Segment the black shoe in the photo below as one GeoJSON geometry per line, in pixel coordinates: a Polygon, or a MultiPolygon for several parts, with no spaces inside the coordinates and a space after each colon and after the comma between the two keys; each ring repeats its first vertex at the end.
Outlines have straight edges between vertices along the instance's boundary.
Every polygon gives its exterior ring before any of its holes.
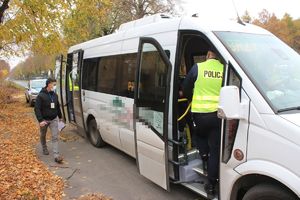
{"type": "Polygon", "coordinates": [[[59,164],[61,164],[63,160],[64,159],[60,156],[59,156],[55,158],[54,161],[59,164]]]}
{"type": "Polygon", "coordinates": [[[45,155],[49,155],[49,152],[47,148],[43,148],[43,154],[45,155]]]}
{"type": "Polygon", "coordinates": [[[204,188],[207,194],[207,198],[209,199],[213,199],[215,196],[215,186],[213,184],[207,183],[209,184],[205,184],[204,188]]]}

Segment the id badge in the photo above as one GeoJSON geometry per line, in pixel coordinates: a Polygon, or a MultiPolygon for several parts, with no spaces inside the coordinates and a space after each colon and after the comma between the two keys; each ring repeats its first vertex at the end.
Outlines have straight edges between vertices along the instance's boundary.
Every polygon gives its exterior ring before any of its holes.
{"type": "Polygon", "coordinates": [[[55,109],[55,103],[51,103],[50,105],[51,109],[55,109]]]}

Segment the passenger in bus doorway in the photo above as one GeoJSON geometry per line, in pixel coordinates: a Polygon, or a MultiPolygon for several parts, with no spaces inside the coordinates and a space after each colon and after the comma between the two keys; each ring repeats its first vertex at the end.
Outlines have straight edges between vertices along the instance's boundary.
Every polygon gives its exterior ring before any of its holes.
{"type": "Polygon", "coordinates": [[[47,78],[46,85],[41,91],[37,97],[36,100],[34,111],[40,127],[40,140],[42,147],[44,155],[49,155],[49,152],[47,148],[46,139],[46,135],[48,127],[50,128],[52,136],[53,153],[55,162],[62,163],[63,159],[59,154],[58,139],[59,130],[58,127],[58,120],[62,121],[62,116],[59,103],[57,94],[54,92],[56,83],[56,80],[51,78],[47,78]]]}
{"type": "Polygon", "coordinates": [[[186,78],[183,83],[182,87],[184,95],[193,93],[191,111],[193,115],[193,119],[196,125],[196,130],[195,135],[200,155],[203,161],[204,169],[207,164],[207,171],[209,183],[204,186],[208,196],[215,196],[215,189],[219,176],[219,161],[221,120],[217,116],[217,110],[219,99],[220,90],[222,85],[223,71],[224,67],[218,59],[213,50],[209,50],[207,54],[205,62],[195,64],[188,73],[186,78]]]}

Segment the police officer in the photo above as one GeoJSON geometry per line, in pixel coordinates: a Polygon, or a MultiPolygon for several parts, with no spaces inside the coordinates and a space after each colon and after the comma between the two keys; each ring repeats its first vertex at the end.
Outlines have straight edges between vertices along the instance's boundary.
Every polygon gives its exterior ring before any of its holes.
{"type": "Polygon", "coordinates": [[[189,72],[183,83],[181,95],[188,96],[193,92],[191,110],[193,115],[193,119],[196,125],[196,131],[195,136],[197,140],[197,144],[203,163],[207,163],[207,170],[209,183],[205,185],[205,189],[209,197],[215,195],[215,187],[218,180],[219,162],[220,138],[221,120],[217,116],[217,110],[220,90],[222,85],[223,70],[223,66],[217,58],[215,53],[210,49],[207,54],[205,62],[195,64],[189,72]]]}
{"type": "MultiPolygon", "coordinates": [[[[69,111],[70,121],[73,121],[74,120],[73,109],[73,86],[72,75],[72,71],[71,71],[68,76],[68,80],[69,90],[67,91],[68,93],[68,99],[67,101],[69,105],[68,104],[69,109],[68,109],[69,111]]],[[[76,86],[74,86],[74,90],[76,91],[76,87],[75,89],[76,86]]],[[[78,90],[78,87],[77,88],[78,90]]]]}

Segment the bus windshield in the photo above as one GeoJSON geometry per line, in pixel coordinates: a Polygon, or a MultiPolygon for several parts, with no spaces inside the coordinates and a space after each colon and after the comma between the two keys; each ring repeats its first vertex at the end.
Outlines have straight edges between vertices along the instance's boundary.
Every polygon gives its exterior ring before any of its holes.
{"type": "Polygon", "coordinates": [[[276,112],[291,110],[295,110],[300,108],[300,55],[276,37],[272,35],[256,34],[233,32],[214,32],[217,36],[240,65],[256,86],[264,97],[271,105],[276,112]]]}

